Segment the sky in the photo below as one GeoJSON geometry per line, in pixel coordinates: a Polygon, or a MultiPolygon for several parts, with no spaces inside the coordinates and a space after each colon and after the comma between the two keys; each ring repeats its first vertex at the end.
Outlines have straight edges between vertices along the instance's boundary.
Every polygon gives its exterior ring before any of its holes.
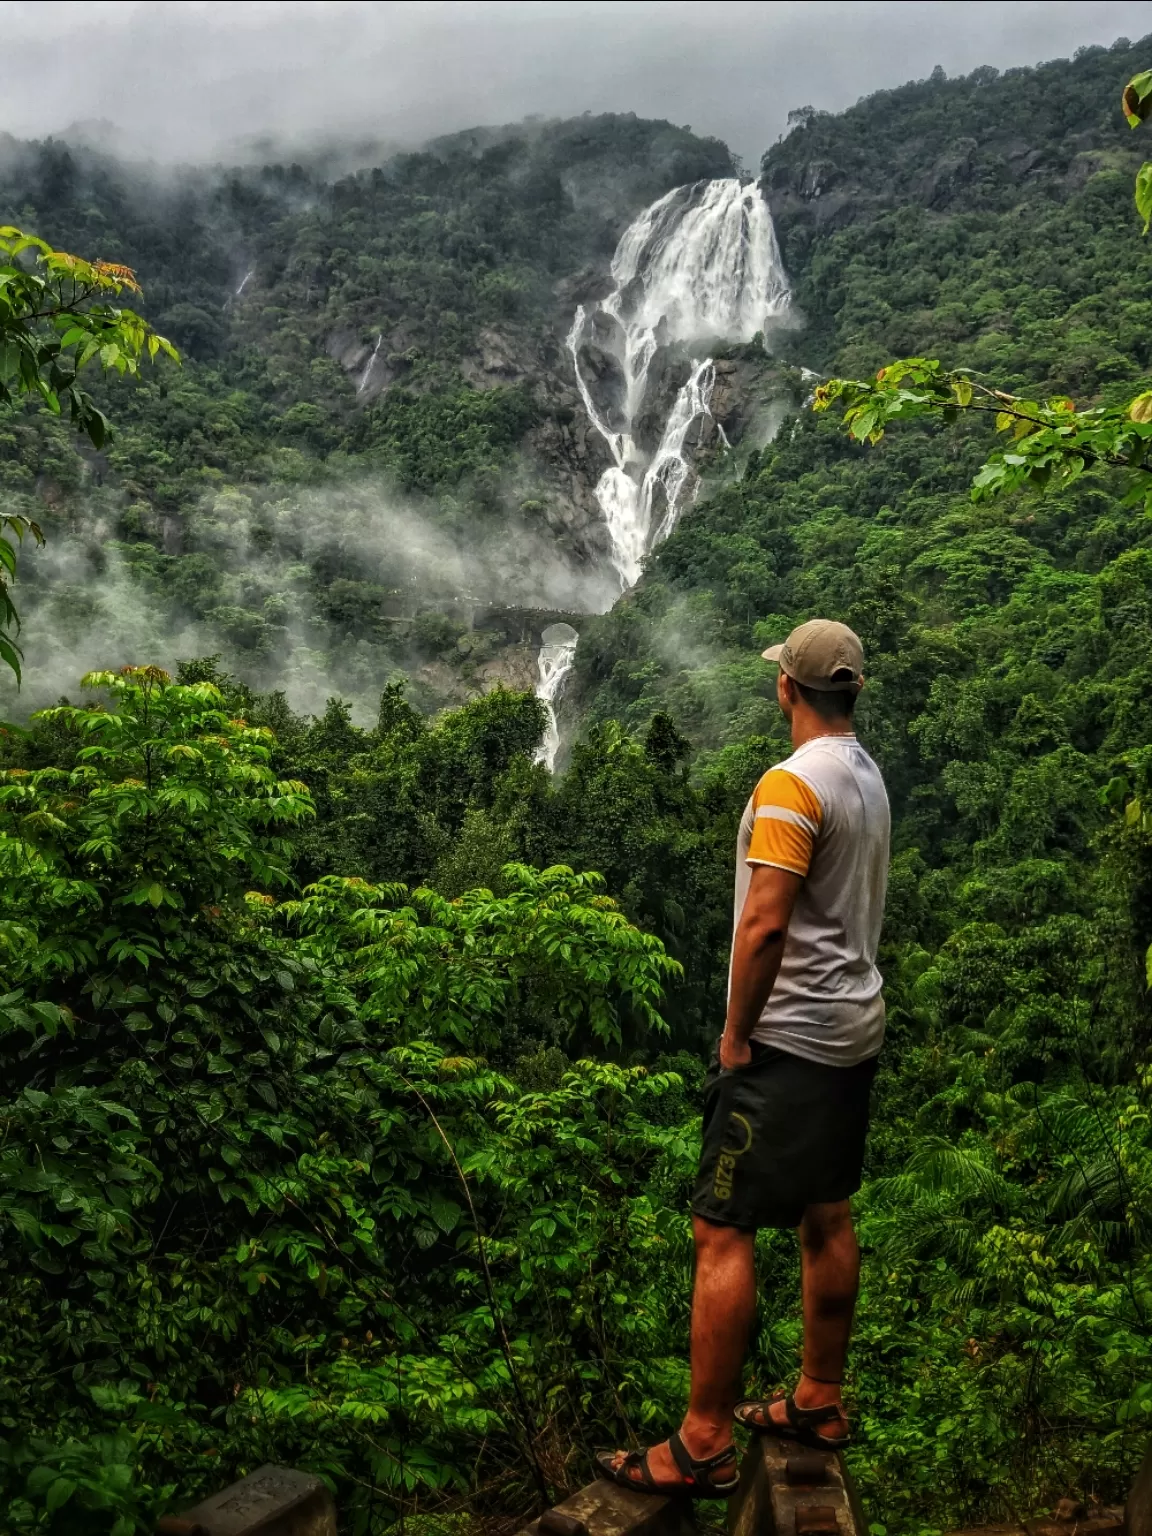
{"type": "Polygon", "coordinates": [[[63,132],[73,122],[111,121],[128,153],[163,160],[227,158],[239,142],[267,135],[291,147],[355,136],[406,146],[459,128],[583,112],[624,111],[664,118],[725,140],[751,168],[785,128],[788,110],[804,105],[840,110],[869,92],[926,76],[939,63],[951,76],[987,63],[1002,68],[1070,55],[1077,47],[1152,34],[1152,0],[1016,0],[937,0],[933,3],[820,0],[725,0],[595,0],[437,0],[220,3],[0,0],[0,129],[28,138],[63,132]]]}

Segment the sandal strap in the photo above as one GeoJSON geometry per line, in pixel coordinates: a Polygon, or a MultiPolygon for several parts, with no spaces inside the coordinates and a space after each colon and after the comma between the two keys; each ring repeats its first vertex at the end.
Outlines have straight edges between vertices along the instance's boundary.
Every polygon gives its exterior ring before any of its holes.
{"type": "MultiPolygon", "coordinates": [[[[735,1459],[735,1448],[731,1445],[710,1457],[701,1459],[693,1458],[684,1443],[679,1429],[669,1437],[669,1446],[671,1454],[686,1482],[694,1484],[700,1481],[699,1473],[710,1473],[725,1462],[735,1459]]],[[[709,1476],[705,1482],[705,1486],[713,1486],[713,1479],[709,1476]]]]}
{"type": "Polygon", "coordinates": [[[610,1458],[619,1453],[606,1451],[597,1453],[597,1460],[603,1467],[606,1473],[624,1486],[637,1486],[637,1480],[628,1475],[631,1469],[637,1469],[640,1473],[640,1479],[644,1485],[650,1488],[656,1487],[648,1462],[648,1450],[628,1450],[618,1466],[611,1466],[610,1458]]]}
{"type": "Polygon", "coordinates": [[[688,1483],[694,1483],[696,1467],[693,1459],[687,1449],[678,1430],[669,1437],[669,1449],[678,1468],[688,1483]]]}
{"type": "Polygon", "coordinates": [[[794,1395],[790,1394],[785,1398],[785,1410],[789,1423],[795,1428],[799,1429],[826,1422],[843,1417],[843,1409],[838,1405],[832,1404],[809,1409],[801,1408],[796,1404],[794,1395]]]}

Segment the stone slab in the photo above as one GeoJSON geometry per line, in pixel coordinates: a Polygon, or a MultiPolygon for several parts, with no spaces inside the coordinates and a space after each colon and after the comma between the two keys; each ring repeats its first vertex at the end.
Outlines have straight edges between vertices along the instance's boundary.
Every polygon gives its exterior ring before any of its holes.
{"type": "Polygon", "coordinates": [[[319,1478],[296,1470],[269,1464],[261,1467],[242,1480],[185,1512],[179,1519],[194,1530],[198,1528],[207,1536],[336,1536],[335,1508],[327,1488],[319,1478]]]}

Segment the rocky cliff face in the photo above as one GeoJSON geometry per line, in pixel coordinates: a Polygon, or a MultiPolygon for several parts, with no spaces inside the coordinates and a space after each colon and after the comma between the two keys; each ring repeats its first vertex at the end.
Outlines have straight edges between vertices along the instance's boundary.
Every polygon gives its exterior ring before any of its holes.
{"type": "MultiPolygon", "coordinates": [[[[594,306],[612,287],[607,259],[555,283],[549,306],[538,325],[494,324],[480,329],[471,348],[459,358],[459,374],[478,391],[509,385],[527,387],[537,407],[537,419],[521,438],[517,463],[509,478],[510,533],[545,539],[554,559],[569,568],[572,591],[563,612],[600,611],[616,597],[619,588],[610,566],[610,539],[594,488],[613,461],[603,437],[592,425],[577,387],[568,337],[577,306],[594,306]]],[[[781,383],[768,355],[757,346],[740,348],[738,357],[718,357],[710,414],[693,431],[690,448],[702,467],[712,464],[720,447],[761,446],[780,419],[781,383]]],[[[356,383],[359,398],[365,407],[393,387],[410,383],[411,363],[403,348],[412,342],[412,332],[401,326],[371,346],[345,329],[331,332],[325,348],[356,383]]],[[[684,348],[659,353],[652,366],[642,410],[633,426],[637,445],[648,456],[656,451],[673,405],[693,366],[684,348]]],[[[625,382],[609,336],[603,336],[604,346],[584,345],[580,358],[595,374],[594,393],[610,424],[619,417],[625,382]]],[[[523,664],[516,659],[504,681],[522,677],[523,664]]]]}

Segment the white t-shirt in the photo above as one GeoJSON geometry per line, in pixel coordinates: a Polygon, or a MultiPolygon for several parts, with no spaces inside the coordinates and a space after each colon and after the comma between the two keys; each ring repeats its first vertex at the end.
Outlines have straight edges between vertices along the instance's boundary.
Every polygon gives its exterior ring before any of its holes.
{"type": "Polygon", "coordinates": [[[889,856],[890,811],[880,771],[854,735],[817,736],[763,776],[745,808],[738,835],[734,923],[738,925],[755,864],[775,865],[804,876],[790,923],[778,975],[753,1039],[815,1062],[851,1066],[878,1053],[883,1042],[885,1011],[876,959],[884,907],[889,856]]]}

